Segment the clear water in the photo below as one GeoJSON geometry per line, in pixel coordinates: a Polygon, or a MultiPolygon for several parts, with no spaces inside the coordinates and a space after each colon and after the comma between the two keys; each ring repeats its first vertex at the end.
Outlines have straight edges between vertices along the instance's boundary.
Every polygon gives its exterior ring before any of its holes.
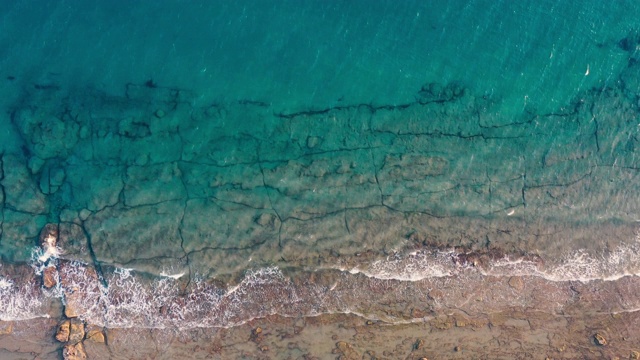
{"type": "MultiPolygon", "coordinates": [[[[458,281],[441,308],[466,307],[458,290],[487,276],[524,275],[551,282],[615,280],[638,274],[638,155],[640,8],[635,2],[477,1],[411,1],[151,2],[16,1],[0,3],[0,66],[2,87],[0,125],[2,208],[0,319],[46,316],[49,298],[73,303],[87,322],[111,327],[227,327],[270,314],[301,316],[345,312],[396,323],[413,319],[386,317],[383,302],[365,301],[360,295],[387,280],[410,301],[421,298],[421,290],[445,281],[458,281]],[[58,254],[44,257],[37,237],[46,223],[59,224],[58,254]],[[46,264],[57,266],[60,285],[52,290],[41,289],[39,275],[46,264]],[[69,296],[69,289],[83,289],[81,301],[69,296]]],[[[494,306],[527,305],[525,295],[497,299],[494,306]]]]}

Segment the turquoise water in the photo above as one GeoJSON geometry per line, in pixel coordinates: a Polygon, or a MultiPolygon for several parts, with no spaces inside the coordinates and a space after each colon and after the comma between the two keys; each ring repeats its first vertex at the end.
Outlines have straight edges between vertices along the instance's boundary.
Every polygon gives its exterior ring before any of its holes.
{"type": "Polygon", "coordinates": [[[42,315],[43,310],[15,303],[18,294],[33,302],[25,286],[38,286],[44,267],[56,266],[59,285],[34,296],[38,300],[58,298],[76,306],[84,320],[106,326],[170,326],[176,318],[154,311],[190,291],[202,298],[178,311],[185,327],[230,326],[270,313],[311,315],[353,311],[381,311],[382,305],[360,303],[355,290],[332,293],[340,281],[295,282],[317,270],[351,285],[358,276],[412,282],[454,277],[464,280],[469,263],[483,268],[470,277],[525,275],[552,281],[590,281],[638,274],[638,158],[639,125],[638,5],[633,2],[477,1],[408,2],[386,1],[124,2],[22,1],[0,4],[0,63],[2,87],[0,126],[2,205],[1,263],[31,266],[38,277],[23,278],[9,270],[2,276],[2,300],[12,304],[1,317],[12,320],[42,315]],[[283,301],[255,310],[273,287],[297,296],[298,305],[320,292],[333,294],[329,301],[295,307],[283,301]],[[151,278],[146,295],[160,300],[153,304],[119,299],[121,312],[109,302],[151,278]],[[40,244],[45,224],[56,224],[58,250],[40,244]],[[236,312],[221,308],[225,303],[250,304],[236,312]],[[78,299],[69,290],[87,285],[86,296],[78,299]]]}
{"type": "Polygon", "coordinates": [[[539,1],[529,2],[490,1],[449,1],[436,3],[383,1],[317,2],[198,2],[166,1],[150,4],[21,1],[3,4],[2,67],[5,73],[16,77],[18,82],[53,82],[65,87],[93,87],[120,94],[125,83],[141,83],[150,79],[161,85],[193,90],[197,98],[223,100],[250,99],[267,102],[281,109],[296,109],[358,103],[396,104],[412,100],[415,93],[423,83],[459,81],[477,92],[509,99],[505,109],[519,111],[526,103],[542,110],[553,110],[571,100],[577,90],[610,83],[625,65],[627,56],[614,45],[634,27],[638,9],[633,2],[600,3],[539,1]],[[588,66],[591,75],[584,77],[588,66]]]}

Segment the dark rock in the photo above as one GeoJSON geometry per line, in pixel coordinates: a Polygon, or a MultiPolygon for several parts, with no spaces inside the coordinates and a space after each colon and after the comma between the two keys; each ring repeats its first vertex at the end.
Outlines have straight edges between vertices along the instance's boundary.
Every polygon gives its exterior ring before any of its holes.
{"type": "Polygon", "coordinates": [[[596,345],[603,346],[607,345],[608,343],[608,342],[605,337],[601,334],[600,333],[596,333],[594,336],[594,340],[596,344],[596,345]]]}
{"type": "Polygon", "coordinates": [[[625,37],[618,42],[618,46],[623,50],[629,52],[633,52],[637,51],[640,44],[640,32],[636,30],[632,31],[625,37]]]}

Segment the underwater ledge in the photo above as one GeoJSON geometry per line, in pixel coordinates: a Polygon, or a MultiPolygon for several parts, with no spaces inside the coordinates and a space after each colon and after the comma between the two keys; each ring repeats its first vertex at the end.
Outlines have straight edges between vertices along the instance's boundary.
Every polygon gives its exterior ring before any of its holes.
{"type": "Polygon", "coordinates": [[[3,327],[0,339],[8,351],[58,355],[85,352],[93,358],[193,354],[216,357],[273,356],[367,358],[455,358],[465,354],[507,358],[548,356],[552,357],[635,356],[638,274],[638,172],[636,124],[626,121],[639,113],[636,98],[623,86],[588,90],[554,113],[540,114],[530,107],[518,118],[504,118],[492,111],[496,100],[472,93],[459,84],[425,84],[410,103],[395,105],[358,104],[290,113],[276,112],[265,102],[245,100],[229,103],[195,104],[188,90],[128,84],[123,96],[91,90],[70,93],[55,87],[30,87],[8,113],[21,148],[0,153],[2,199],[0,291],[3,327]]]}

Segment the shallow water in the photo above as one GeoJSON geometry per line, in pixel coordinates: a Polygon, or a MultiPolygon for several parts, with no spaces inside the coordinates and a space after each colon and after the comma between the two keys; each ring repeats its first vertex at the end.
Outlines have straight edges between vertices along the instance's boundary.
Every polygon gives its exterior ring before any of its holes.
{"type": "Polygon", "coordinates": [[[391,325],[422,323],[454,311],[471,317],[516,308],[579,316],[636,312],[640,304],[632,295],[639,270],[639,149],[640,30],[636,25],[640,7],[633,3],[455,1],[432,5],[381,1],[329,2],[180,2],[126,4],[21,1],[0,6],[2,88],[0,126],[1,235],[0,240],[0,320],[11,321],[60,317],[60,303],[86,324],[106,329],[229,329],[271,316],[297,319],[344,313],[391,325]],[[610,293],[609,298],[575,300],[574,284],[610,293]],[[49,289],[42,285],[47,273],[56,281],[49,289]],[[55,242],[46,245],[48,230],[55,242]]]}

